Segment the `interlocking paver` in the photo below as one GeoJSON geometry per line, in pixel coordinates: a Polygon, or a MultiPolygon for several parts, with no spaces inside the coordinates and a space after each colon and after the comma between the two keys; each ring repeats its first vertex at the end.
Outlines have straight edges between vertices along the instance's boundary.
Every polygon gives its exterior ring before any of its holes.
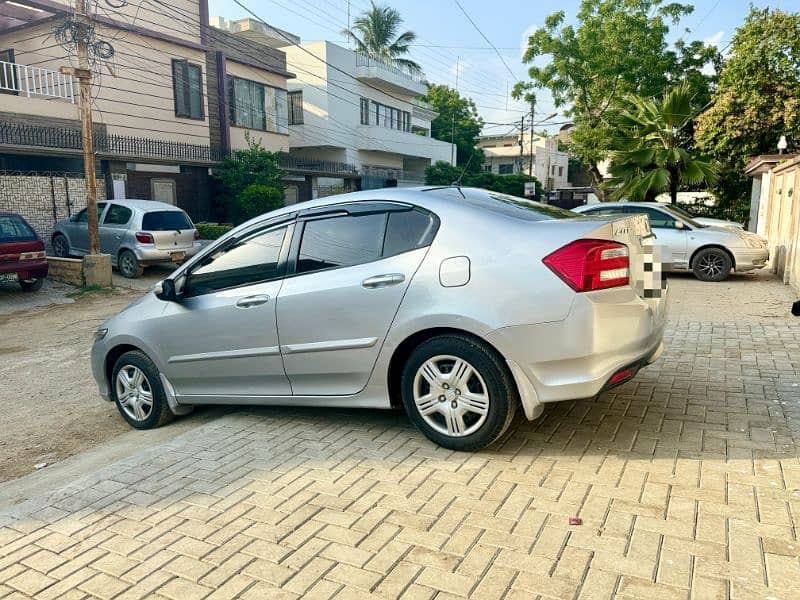
{"type": "MultiPolygon", "coordinates": [[[[0,514],[0,597],[58,598],[93,596],[128,599],[213,597],[394,598],[646,598],[735,598],[792,597],[800,584],[800,460],[800,323],[785,318],[717,320],[712,306],[705,314],[678,312],[669,323],[665,355],[626,384],[594,399],[549,405],[537,422],[517,421],[503,444],[472,455],[450,452],[430,444],[401,416],[389,413],[272,408],[237,411],[165,444],[162,452],[147,452],[107,467],[75,485],[0,514]],[[570,516],[581,516],[583,525],[569,526],[570,516]]],[[[746,295],[763,282],[742,281],[729,284],[746,295]]],[[[680,306],[681,280],[672,288],[680,306]]]]}

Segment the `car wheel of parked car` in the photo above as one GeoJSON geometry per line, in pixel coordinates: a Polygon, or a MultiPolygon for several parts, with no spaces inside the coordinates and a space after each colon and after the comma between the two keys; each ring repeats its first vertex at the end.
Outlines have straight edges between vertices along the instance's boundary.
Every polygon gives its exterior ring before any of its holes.
{"type": "Polygon", "coordinates": [[[162,386],[157,367],[145,354],[139,351],[131,351],[122,355],[116,362],[112,372],[111,385],[112,397],[124,419],[133,427],[139,429],[149,429],[158,427],[168,422],[173,416],[168,406],[165,393],[162,386]]]}
{"type": "Polygon", "coordinates": [[[127,278],[137,278],[142,275],[144,268],[139,263],[135,255],[130,250],[123,250],[120,254],[118,260],[118,265],[120,273],[127,278]]]}
{"type": "Polygon", "coordinates": [[[19,281],[21,288],[24,292],[35,292],[41,289],[44,280],[41,278],[33,280],[27,281],[19,281]]]}
{"type": "Polygon", "coordinates": [[[425,341],[411,353],[404,367],[401,380],[402,399],[410,419],[429,439],[442,446],[453,450],[470,451],[484,448],[499,439],[511,423],[519,400],[515,383],[501,358],[486,345],[469,337],[460,335],[441,335],[425,341]]]}
{"type": "Polygon", "coordinates": [[[693,262],[692,269],[695,276],[702,281],[718,282],[728,278],[732,265],[731,259],[725,251],[717,248],[707,248],[699,251],[695,257],[693,262]]]}
{"type": "Polygon", "coordinates": [[[52,244],[55,256],[62,258],[68,258],[70,254],[69,242],[65,236],[61,234],[56,234],[52,240],[52,244]]]}

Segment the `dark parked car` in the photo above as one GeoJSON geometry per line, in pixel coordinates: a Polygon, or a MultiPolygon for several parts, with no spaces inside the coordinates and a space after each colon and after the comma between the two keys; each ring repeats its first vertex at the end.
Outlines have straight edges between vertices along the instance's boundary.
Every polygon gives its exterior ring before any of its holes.
{"type": "Polygon", "coordinates": [[[23,291],[34,292],[41,288],[44,279],[48,272],[48,264],[46,256],[44,243],[30,225],[18,214],[0,211],[0,280],[18,281],[23,291]]]}

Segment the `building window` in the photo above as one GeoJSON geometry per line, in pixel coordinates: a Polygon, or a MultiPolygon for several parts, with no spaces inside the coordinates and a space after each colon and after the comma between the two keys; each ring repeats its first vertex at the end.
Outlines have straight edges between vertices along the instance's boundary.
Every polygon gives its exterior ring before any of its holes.
{"type": "Polygon", "coordinates": [[[559,166],[558,169],[558,173],[559,177],[562,177],[563,175],[563,166],[559,166]]]}
{"type": "Polygon", "coordinates": [[[202,74],[201,67],[184,60],[172,59],[172,65],[175,113],[176,117],[200,120],[204,119],[202,82],[202,74]]]}
{"type": "Polygon", "coordinates": [[[360,123],[363,125],[369,125],[370,118],[369,103],[369,99],[361,97],[360,100],[360,123]]]}
{"type": "Polygon", "coordinates": [[[16,95],[19,88],[17,80],[16,70],[14,66],[15,62],[14,53],[13,49],[8,49],[4,50],[0,50],[0,94],[7,94],[16,95]]]}
{"type": "MultiPolygon", "coordinates": [[[[409,132],[411,131],[411,117],[410,112],[398,109],[372,101],[373,108],[372,113],[374,117],[374,125],[409,132]]],[[[365,122],[365,107],[364,103],[369,101],[362,97],[361,112],[362,124],[369,124],[369,115],[367,115],[367,122],[365,122]]]]}
{"type": "Polygon", "coordinates": [[[276,133],[288,133],[288,120],[287,91],[237,77],[228,76],[230,115],[231,125],[257,130],[276,133]]]}
{"type": "Polygon", "coordinates": [[[288,121],[289,125],[298,125],[304,123],[303,116],[303,91],[294,91],[292,92],[288,92],[288,108],[289,112],[288,117],[288,121]]]}
{"type": "Polygon", "coordinates": [[[485,164],[483,170],[487,172],[491,172],[492,170],[492,165],[490,164],[485,164]]]}
{"type": "Polygon", "coordinates": [[[500,175],[506,175],[513,174],[513,170],[514,166],[513,163],[505,163],[499,165],[499,171],[498,171],[500,175]]]}

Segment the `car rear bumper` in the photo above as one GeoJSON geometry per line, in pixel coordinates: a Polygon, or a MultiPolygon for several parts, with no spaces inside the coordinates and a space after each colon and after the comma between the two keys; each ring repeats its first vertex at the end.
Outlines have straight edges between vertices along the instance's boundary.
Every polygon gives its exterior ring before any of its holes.
{"type": "MultiPolygon", "coordinates": [[[[607,387],[612,377],[623,369],[631,368],[634,374],[642,366],[658,358],[663,348],[663,336],[667,310],[667,290],[663,290],[661,298],[641,299],[632,288],[616,288],[577,295],[568,316],[563,321],[500,328],[490,333],[487,338],[505,357],[520,388],[530,383],[526,401],[522,390],[523,403],[535,404],[592,397],[607,387]],[[522,374],[529,381],[520,383],[522,374]]],[[[525,405],[526,413],[530,419],[537,411],[525,405]]]]}
{"type": "Polygon", "coordinates": [[[194,242],[191,247],[186,247],[166,249],[158,249],[151,245],[143,245],[135,247],[134,252],[140,264],[145,265],[149,265],[167,262],[183,262],[198,253],[202,247],[201,242],[194,242]],[[183,258],[177,261],[173,261],[173,254],[182,252],[186,253],[183,258]]]}
{"type": "Polygon", "coordinates": [[[735,267],[735,272],[745,272],[764,267],[769,257],[769,252],[767,248],[761,249],[736,250],[734,253],[735,267]]]}
{"type": "Polygon", "coordinates": [[[46,259],[39,260],[30,260],[11,262],[0,263],[0,274],[16,273],[20,281],[35,279],[41,279],[47,277],[49,266],[46,259]]]}

